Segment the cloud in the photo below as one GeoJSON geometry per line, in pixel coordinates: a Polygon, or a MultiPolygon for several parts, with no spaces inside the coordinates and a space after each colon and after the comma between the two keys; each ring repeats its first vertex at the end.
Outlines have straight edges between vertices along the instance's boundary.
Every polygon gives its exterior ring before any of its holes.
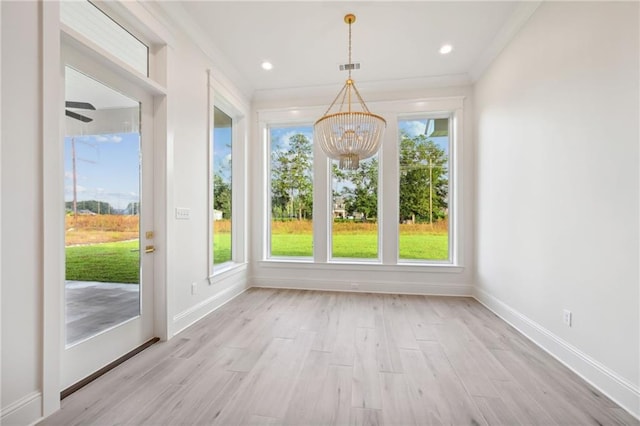
{"type": "Polygon", "coordinates": [[[121,142],[123,138],[121,136],[117,135],[95,135],[93,139],[97,142],[104,143],[116,143],[116,144],[121,142]]]}
{"type": "Polygon", "coordinates": [[[294,130],[288,131],[279,136],[275,142],[274,147],[280,150],[285,150],[289,149],[290,144],[289,139],[297,134],[301,134],[311,141],[313,141],[313,132],[307,132],[296,129],[294,130]]]}
{"type": "MultiPolygon", "coordinates": [[[[86,192],[87,188],[83,186],[79,185],[76,185],[76,191],[77,193],[81,193],[86,192]]],[[[73,192],[73,185],[66,185],[65,188],[65,193],[70,194],[74,193],[73,192]]]]}
{"type": "Polygon", "coordinates": [[[411,120],[401,121],[400,125],[401,129],[406,131],[411,138],[420,134],[424,134],[426,125],[425,121],[411,120]]]}

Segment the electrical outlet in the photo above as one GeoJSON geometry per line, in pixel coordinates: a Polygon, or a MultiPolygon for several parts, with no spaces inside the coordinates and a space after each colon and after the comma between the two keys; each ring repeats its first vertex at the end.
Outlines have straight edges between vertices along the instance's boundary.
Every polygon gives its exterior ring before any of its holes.
{"type": "Polygon", "coordinates": [[[189,220],[190,218],[190,208],[176,208],[175,211],[175,218],[179,220],[189,220]]]}
{"type": "Polygon", "coordinates": [[[191,291],[192,295],[195,295],[197,292],[197,283],[195,282],[191,284],[191,291]]]}
{"type": "Polygon", "coordinates": [[[572,326],[572,312],[566,309],[564,309],[563,312],[563,321],[565,324],[566,325],[570,327],[572,326]]]}

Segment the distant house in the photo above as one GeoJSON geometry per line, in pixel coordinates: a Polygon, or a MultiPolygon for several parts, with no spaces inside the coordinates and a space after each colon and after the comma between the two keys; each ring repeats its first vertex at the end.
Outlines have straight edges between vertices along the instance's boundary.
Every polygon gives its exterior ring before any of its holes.
{"type": "Polygon", "coordinates": [[[333,207],[332,211],[333,219],[339,218],[342,219],[346,218],[346,214],[345,205],[343,197],[336,197],[333,203],[333,207]]]}
{"type": "Polygon", "coordinates": [[[223,212],[220,210],[214,209],[213,213],[214,221],[217,220],[222,220],[223,218],[223,212]]]}

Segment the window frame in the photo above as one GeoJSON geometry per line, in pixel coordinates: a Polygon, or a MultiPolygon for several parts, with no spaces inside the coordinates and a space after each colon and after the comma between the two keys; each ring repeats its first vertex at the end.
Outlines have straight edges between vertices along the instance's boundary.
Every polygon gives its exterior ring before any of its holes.
{"type": "MultiPolygon", "coordinates": [[[[397,234],[398,240],[398,251],[397,264],[422,265],[420,264],[439,265],[453,265],[455,239],[454,232],[453,221],[457,208],[455,201],[454,203],[456,189],[453,177],[456,168],[454,154],[454,141],[457,135],[453,125],[454,119],[454,112],[436,112],[430,113],[399,114],[396,118],[397,124],[401,121],[410,120],[448,119],[448,130],[449,134],[448,147],[448,183],[447,204],[449,213],[448,216],[448,257],[446,260],[428,259],[404,259],[400,257],[400,242],[399,219],[398,222],[398,230],[397,234]]],[[[398,199],[396,204],[399,216],[400,203],[399,201],[400,191],[399,185],[400,183],[398,175],[398,199]]],[[[400,141],[400,130],[398,125],[397,140],[398,148],[400,141]]],[[[400,155],[399,151],[396,159],[398,162],[398,171],[400,171],[400,155]]]]}
{"type": "Polygon", "coordinates": [[[463,219],[469,216],[465,213],[463,179],[464,96],[368,102],[369,109],[384,117],[388,123],[379,157],[378,212],[378,259],[332,258],[332,230],[331,226],[332,190],[331,163],[318,145],[314,143],[314,179],[313,238],[314,254],[313,259],[270,257],[270,196],[265,196],[270,190],[269,172],[270,143],[267,139],[269,126],[297,125],[316,121],[324,112],[324,107],[257,109],[258,125],[257,137],[262,147],[262,155],[255,164],[260,170],[259,178],[263,179],[262,194],[256,196],[264,213],[259,220],[256,236],[261,240],[256,252],[256,258],[261,266],[274,267],[280,266],[323,269],[342,268],[357,270],[383,270],[439,272],[462,272],[464,268],[464,253],[471,241],[463,231],[463,219]],[[449,261],[399,259],[399,119],[419,118],[448,117],[450,130],[449,175],[449,261]]]}
{"type": "MultiPolygon", "coordinates": [[[[276,128],[297,127],[308,126],[313,130],[313,122],[307,121],[297,122],[265,123],[265,137],[263,143],[266,149],[266,162],[265,166],[266,174],[265,178],[266,186],[266,220],[265,224],[266,230],[266,247],[265,258],[271,260],[306,262],[313,262],[315,257],[315,232],[312,233],[312,252],[311,256],[276,256],[272,255],[272,221],[271,190],[272,164],[271,158],[272,150],[271,129],[276,128]]],[[[313,181],[315,181],[316,155],[315,145],[312,140],[312,171],[313,181]]],[[[315,216],[316,208],[315,204],[316,196],[316,191],[314,187],[312,198],[314,201],[312,221],[315,223],[315,216]]]]}
{"type": "MultiPolygon", "coordinates": [[[[352,263],[375,264],[381,263],[382,259],[382,250],[383,242],[382,235],[383,197],[381,187],[383,172],[383,159],[382,150],[377,152],[378,164],[378,175],[377,214],[376,218],[377,222],[377,236],[376,240],[377,244],[377,254],[375,258],[339,257],[334,256],[333,251],[333,226],[334,228],[333,211],[333,160],[328,159],[329,173],[328,172],[329,210],[328,216],[329,220],[328,231],[327,235],[329,240],[328,242],[329,254],[328,262],[336,264],[347,263],[352,263]]],[[[374,157],[369,157],[369,159],[361,160],[361,162],[366,161],[374,157]]]]}
{"type": "Polygon", "coordinates": [[[87,0],[75,2],[75,5],[86,4],[90,7],[86,10],[94,11],[99,20],[106,23],[112,23],[112,31],[116,31],[123,35],[128,34],[132,40],[137,41],[146,51],[144,56],[146,62],[144,72],[131,62],[125,59],[121,53],[114,52],[110,47],[102,45],[91,36],[68,24],[63,21],[62,13],[63,3],[60,7],[61,19],[61,25],[74,31],[105,49],[111,55],[121,61],[136,72],[146,77],[151,77],[152,48],[151,43],[129,26],[124,23],[125,20],[121,19],[116,12],[102,3],[98,4],[95,1],[87,0]]]}
{"type": "Polygon", "coordinates": [[[246,163],[247,112],[249,108],[238,98],[222,84],[214,79],[210,71],[208,71],[208,107],[207,169],[208,173],[207,196],[208,207],[207,224],[208,229],[207,238],[207,251],[208,277],[209,285],[214,284],[221,275],[228,271],[233,270],[246,264],[247,260],[246,226],[247,216],[245,212],[247,204],[246,195],[246,174],[247,170],[246,163]],[[231,206],[231,259],[221,264],[214,264],[213,240],[214,236],[213,222],[214,214],[214,180],[213,176],[214,134],[214,111],[216,107],[232,119],[231,144],[232,167],[231,174],[232,189],[231,206]]]}

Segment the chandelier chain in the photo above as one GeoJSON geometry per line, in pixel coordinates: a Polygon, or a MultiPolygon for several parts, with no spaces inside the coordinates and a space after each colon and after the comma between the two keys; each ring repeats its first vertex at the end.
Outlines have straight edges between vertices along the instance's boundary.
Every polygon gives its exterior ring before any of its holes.
{"type": "Polygon", "coordinates": [[[362,107],[365,112],[370,113],[370,112],[366,104],[360,94],[356,86],[354,85],[353,84],[353,89],[356,94],[359,101],[362,107]]]}
{"type": "Polygon", "coordinates": [[[348,26],[349,28],[348,32],[349,36],[348,57],[348,62],[349,66],[348,73],[349,80],[351,80],[352,66],[351,68],[352,62],[352,22],[350,19],[348,26]]]}

